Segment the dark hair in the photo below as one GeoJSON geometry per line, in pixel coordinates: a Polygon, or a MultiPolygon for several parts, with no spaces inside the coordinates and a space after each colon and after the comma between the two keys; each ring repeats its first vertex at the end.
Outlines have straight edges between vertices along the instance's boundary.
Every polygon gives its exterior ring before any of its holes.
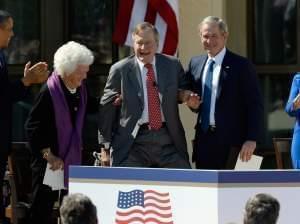
{"type": "Polygon", "coordinates": [[[96,224],[98,223],[97,218],[97,210],[95,206],[90,199],[90,198],[85,195],[80,193],[75,193],[77,194],[71,194],[67,196],[64,197],[62,204],[60,208],[60,215],[62,223],[63,224],[96,224]]]}
{"type": "Polygon", "coordinates": [[[261,193],[256,195],[248,200],[245,207],[244,224],[275,224],[277,221],[279,215],[280,205],[277,199],[272,196],[268,194],[261,193]]]}
{"type": "Polygon", "coordinates": [[[9,18],[12,18],[11,14],[9,12],[2,10],[0,10],[0,26],[2,26],[6,23],[9,18]]]}

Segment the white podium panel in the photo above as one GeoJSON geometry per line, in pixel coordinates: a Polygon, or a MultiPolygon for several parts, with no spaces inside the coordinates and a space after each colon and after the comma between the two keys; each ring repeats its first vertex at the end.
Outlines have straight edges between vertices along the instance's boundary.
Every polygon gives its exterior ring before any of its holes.
{"type": "Polygon", "coordinates": [[[70,171],[69,189],[70,193],[80,192],[88,195],[97,206],[99,223],[104,224],[193,224],[242,224],[243,211],[247,199],[257,193],[268,193],[280,200],[281,208],[278,224],[290,224],[295,223],[299,212],[300,192],[300,172],[292,170],[246,171],[217,171],[166,169],[128,168],[114,168],[71,166],[70,171]]]}

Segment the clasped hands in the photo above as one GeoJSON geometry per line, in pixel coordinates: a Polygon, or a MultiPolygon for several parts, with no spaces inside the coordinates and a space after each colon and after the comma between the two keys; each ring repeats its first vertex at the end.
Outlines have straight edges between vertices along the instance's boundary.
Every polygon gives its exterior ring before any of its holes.
{"type": "Polygon", "coordinates": [[[192,109],[198,109],[200,105],[203,102],[200,100],[200,96],[198,94],[193,92],[189,90],[181,90],[180,92],[179,90],[178,97],[179,101],[180,101],[184,103],[189,107],[192,109]]]}

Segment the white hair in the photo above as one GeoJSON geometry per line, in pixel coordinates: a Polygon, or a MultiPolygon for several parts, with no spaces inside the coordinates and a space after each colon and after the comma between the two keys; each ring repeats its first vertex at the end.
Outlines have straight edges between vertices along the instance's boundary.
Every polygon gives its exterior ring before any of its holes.
{"type": "Polygon", "coordinates": [[[94,59],[93,53],[85,46],[73,41],[69,41],[58,49],[54,55],[54,68],[60,76],[67,76],[71,74],[71,73],[75,71],[78,65],[90,65],[93,63],[94,59]]]}

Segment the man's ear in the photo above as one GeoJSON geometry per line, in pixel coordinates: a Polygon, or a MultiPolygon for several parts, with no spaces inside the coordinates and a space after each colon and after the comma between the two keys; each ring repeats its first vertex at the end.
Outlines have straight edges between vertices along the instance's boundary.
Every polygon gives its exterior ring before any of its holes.
{"type": "Polygon", "coordinates": [[[229,33],[228,32],[224,32],[223,35],[226,41],[228,39],[229,33]]]}

